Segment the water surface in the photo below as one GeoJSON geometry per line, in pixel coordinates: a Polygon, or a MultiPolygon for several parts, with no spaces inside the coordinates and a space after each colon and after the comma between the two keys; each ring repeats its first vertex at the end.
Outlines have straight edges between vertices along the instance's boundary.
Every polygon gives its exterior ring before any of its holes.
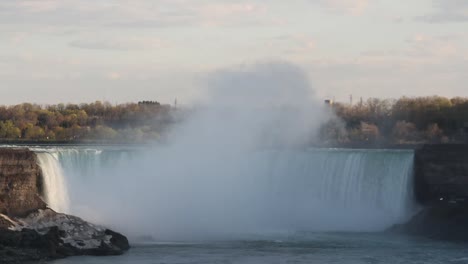
{"type": "Polygon", "coordinates": [[[51,262],[55,264],[92,264],[116,264],[131,263],[135,264],[152,263],[179,264],[192,263],[238,263],[247,264],[296,263],[377,264],[409,264],[413,263],[428,264],[443,264],[450,263],[457,264],[468,263],[468,252],[465,245],[424,239],[400,235],[377,233],[314,233],[279,237],[275,239],[244,240],[238,241],[218,242],[177,243],[173,242],[147,243],[135,244],[131,250],[123,256],[109,257],[75,257],[51,262]]]}

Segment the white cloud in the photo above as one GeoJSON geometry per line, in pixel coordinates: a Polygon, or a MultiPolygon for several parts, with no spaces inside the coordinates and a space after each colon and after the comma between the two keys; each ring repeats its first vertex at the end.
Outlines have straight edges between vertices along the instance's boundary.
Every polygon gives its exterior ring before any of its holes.
{"type": "MultiPolygon", "coordinates": [[[[140,97],[150,94],[156,98],[164,94],[173,99],[174,82],[186,82],[187,73],[198,73],[239,63],[273,59],[288,60],[305,67],[313,76],[312,80],[320,91],[331,90],[334,95],[349,95],[352,90],[379,96],[399,96],[398,91],[410,90],[413,94],[422,93],[429,89],[445,95],[441,80],[449,78],[449,87],[461,95],[468,95],[466,89],[468,65],[468,37],[439,36],[435,34],[458,34],[461,25],[436,26],[412,21],[420,10],[430,10],[432,1],[418,0],[416,4],[387,0],[303,0],[293,1],[271,0],[87,0],[0,0],[0,74],[10,89],[19,89],[33,100],[40,96],[35,87],[41,86],[45,92],[54,89],[62,93],[61,97],[43,97],[50,102],[66,100],[74,87],[77,91],[86,87],[86,93],[80,92],[74,100],[92,100],[97,98],[92,92],[112,85],[121,100],[132,100],[138,97],[130,97],[135,86],[140,97]],[[154,76],[163,72],[172,75],[154,85],[154,76]],[[389,16],[405,23],[391,23],[389,16]],[[363,16],[358,19],[349,16],[363,16]]],[[[468,0],[434,0],[434,11],[423,19],[434,22],[464,21],[468,0]]],[[[192,83],[187,81],[178,96],[197,92],[192,83]]],[[[18,100],[10,95],[0,100],[18,100]]]]}
{"type": "Polygon", "coordinates": [[[60,1],[54,0],[46,0],[38,1],[30,0],[27,0],[23,1],[17,1],[17,7],[23,9],[28,12],[46,12],[55,10],[60,7],[61,3],[60,1]]]}
{"type": "Polygon", "coordinates": [[[317,41],[318,40],[307,34],[295,34],[291,35],[283,35],[275,37],[268,41],[266,44],[269,48],[274,48],[281,49],[288,58],[296,61],[300,60],[306,56],[310,56],[310,54],[317,51],[317,41]]]}
{"type": "Polygon", "coordinates": [[[464,58],[468,59],[468,49],[463,47],[459,47],[459,43],[453,39],[457,37],[443,36],[433,36],[419,33],[415,35],[408,39],[408,43],[411,45],[409,50],[405,53],[409,56],[418,57],[438,63],[442,60],[457,58],[464,58]]]}
{"type": "Polygon", "coordinates": [[[261,24],[260,20],[260,16],[266,13],[266,7],[261,5],[248,3],[217,3],[213,4],[209,4],[200,6],[197,10],[198,15],[200,23],[204,25],[215,26],[229,26],[233,25],[254,23],[261,24]]]}
{"type": "Polygon", "coordinates": [[[89,39],[75,40],[70,42],[69,45],[76,48],[88,49],[107,50],[138,50],[145,49],[160,48],[164,47],[163,41],[158,38],[111,38],[105,39],[102,38],[98,39],[89,39]]]}
{"type": "Polygon", "coordinates": [[[120,73],[116,72],[111,72],[107,74],[106,77],[107,79],[112,80],[117,80],[121,78],[122,77],[120,73]]]}
{"type": "Polygon", "coordinates": [[[369,4],[369,0],[318,0],[318,3],[327,8],[335,12],[344,13],[354,15],[362,15],[365,11],[369,4]]]}
{"type": "Polygon", "coordinates": [[[434,13],[428,14],[421,16],[416,17],[416,20],[432,23],[445,23],[464,22],[468,22],[468,1],[464,0],[433,0],[433,5],[436,10],[434,13]]]}
{"type": "Polygon", "coordinates": [[[254,17],[266,11],[265,5],[248,2],[240,2],[232,3],[228,1],[222,2],[211,0],[192,1],[186,0],[164,0],[152,1],[146,0],[136,1],[124,0],[102,1],[43,0],[20,0],[16,1],[0,1],[0,22],[6,24],[60,25],[67,26],[117,27],[121,26],[138,27],[198,26],[207,24],[221,26],[226,25],[245,24],[245,18],[250,17],[250,21],[258,21],[254,17]]]}

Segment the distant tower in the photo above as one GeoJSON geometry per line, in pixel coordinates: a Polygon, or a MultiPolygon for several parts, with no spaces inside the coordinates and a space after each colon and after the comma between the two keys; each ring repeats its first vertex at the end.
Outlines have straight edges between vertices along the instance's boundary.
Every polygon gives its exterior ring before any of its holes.
{"type": "Polygon", "coordinates": [[[353,105],[353,97],[351,93],[349,99],[350,97],[350,105],[353,105]]]}
{"type": "Polygon", "coordinates": [[[174,108],[177,109],[177,98],[175,98],[174,103],[174,108]]]}

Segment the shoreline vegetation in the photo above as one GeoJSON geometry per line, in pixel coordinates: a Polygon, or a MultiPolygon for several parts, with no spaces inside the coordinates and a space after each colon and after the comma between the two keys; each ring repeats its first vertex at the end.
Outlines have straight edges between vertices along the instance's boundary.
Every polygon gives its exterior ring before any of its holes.
{"type": "Polygon", "coordinates": [[[163,105],[158,102],[150,101],[112,105],[107,102],[98,101],[88,104],[72,104],[42,105],[26,103],[10,106],[0,106],[0,143],[5,144],[81,144],[89,142],[91,144],[125,144],[142,143],[147,140],[156,141],[165,136],[169,127],[177,121],[175,116],[176,108],[169,105],[163,105]]]}
{"type": "Polygon", "coordinates": [[[438,96],[428,97],[403,97],[399,99],[386,99],[370,98],[353,105],[327,101],[333,117],[323,124],[320,130],[320,139],[326,145],[351,146],[388,146],[397,145],[401,146],[408,145],[420,146],[426,144],[459,144],[468,142],[468,98],[456,97],[451,99],[438,96]]]}
{"type": "MultiPolygon", "coordinates": [[[[26,103],[10,106],[0,106],[0,144],[77,145],[91,144],[96,145],[129,145],[142,144],[149,141],[163,141],[170,136],[170,128],[184,119],[190,110],[162,104],[155,101],[145,101],[115,105],[105,102],[96,101],[95,103],[44,105],[26,103]]],[[[330,117],[319,127],[319,144],[310,141],[310,146],[345,147],[356,148],[363,147],[410,148],[426,144],[458,144],[468,142],[468,98],[455,97],[450,99],[438,96],[429,97],[403,97],[399,99],[383,99],[371,98],[353,105],[328,101],[326,107],[330,117]]]]}

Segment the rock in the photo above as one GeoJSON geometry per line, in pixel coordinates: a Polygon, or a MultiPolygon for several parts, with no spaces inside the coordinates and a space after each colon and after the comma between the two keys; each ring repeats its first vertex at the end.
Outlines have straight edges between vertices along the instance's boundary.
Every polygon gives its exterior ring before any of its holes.
{"type": "Polygon", "coordinates": [[[425,145],[421,148],[416,150],[414,159],[415,194],[417,201],[423,205],[429,205],[442,199],[447,200],[468,200],[468,145],[443,144],[441,145],[425,145]]]}
{"type": "Polygon", "coordinates": [[[443,202],[439,202],[423,209],[408,222],[404,224],[395,226],[390,229],[390,231],[419,236],[433,239],[457,242],[468,242],[468,203],[443,202]]]}
{"type": "Polygon", "coordinates": [[[123,235],[119,233],[113,231],[109,229],[106,229],[105,232],[106,235],[110,235],[111,237],[110,241],[111,243],[111,244],[115,245],[119,248],[123,250],[126,250],[130,249],[129,242],[127,238],[123,235]]]}
{"type": "Polygon", "coordinates": [[[37,163],[36,155],[31,151],[27,149],[11,149],[5,148],[0,150],[0,213],[10,216],[24,216],[35,210],[46,208],[46,203],[41,199],[43,188],[41,170],[37,163]]]}
{"type": "MultiPolygon", "coordinates": [[[[18,225],[22,228],[28,228],[36,230],[39,234],[45,234],[50,233],[52,229],[60,241],[59,245],[64,247],[68,251],[73,251],[72,255],[118,255],[123,253],[130,248],[127,238],[118,233],[102,227],[89,223],[78,217],[64,214],[58,213],[50,209],[45,210],[39,210],[30,214],[27,217],[18,219],[18,225]]],[[[55,240],[55,237],[50,238],[55,240]]]]}
{"type": "Polygon", "coordinates": [[[7,216],[6,215],[0,214],[0,228],[7,229],[15,226],[15,225],[14,221],[7,216]]]}
{"type": "Polygon", "coordinates": [[[414,189],[416,201],[425,207],[408,222],[404,224],[395,226],[390,229],[392,231],[401,232],[412,235],[416,235],[436,239],[463,242],[468,242],[468,144],[441,144],[437,145],[425,145],[415,150],[414,165],[414,189]]]}
{"type": "Polygon", "coordinates": [[[43,184],[42,171],[38,165],[36,154],[27,149],[20,149],[2,148],[0,152],[0,263],[24,263],[28,261],[34,261],[59,258],[76,255],[117,255],[122,254],[130,248],[127,238],[121,234],[105,228],[91,224],[78,217],[59,213],[47,208],[46,204],[43,200],[43,184]]]}
{"type": "Polygon", "coordinates": [[[27,261],[35,261],[47,259],[53,255],[49,253],[51,249],[46,236],[41,235],[34,230],[28,229],[24,229],[20,231],[14,231],[6,229],[0,229],[0,263],[23,263],[27,261]]]}
{"type": "Polygon", "coordinates": [[[60,258],[69,256],[80,255],[94,255],[98,256],[113,255],[118,255],[122,254],[130,248],[127,238],[121,234],[105,228],[91,224],[77,217],[64,214],[57,213],[50,209],[45,209],[34,212],[23,218],[16,218],[11,229],[0,229],[0,246],[4,248],[0,253],[0,256],[9,256],[10,259],[19,259],[24,260],[29,257],[31,260],[60,258]]]}

